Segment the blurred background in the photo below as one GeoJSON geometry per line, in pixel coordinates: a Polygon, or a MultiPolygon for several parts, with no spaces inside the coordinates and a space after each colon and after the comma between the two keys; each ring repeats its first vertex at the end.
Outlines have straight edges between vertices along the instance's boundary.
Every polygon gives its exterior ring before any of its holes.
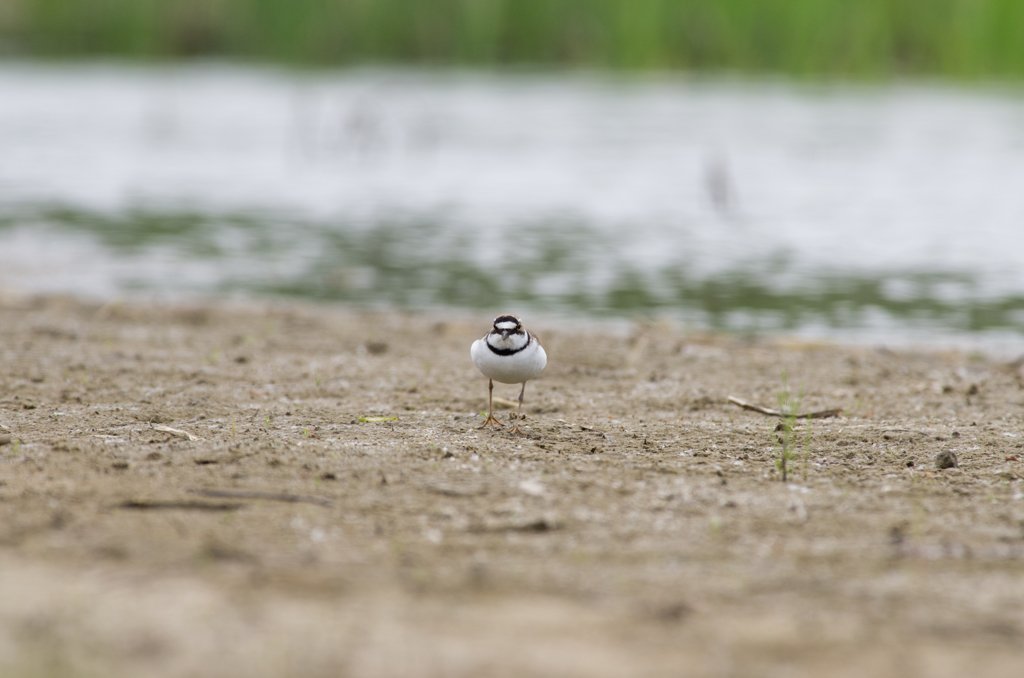
{"type": "Polygon", "coordinates": [[[934,342],[1019,348],[1024,324],[1024,4],[1015,0],[194,0],[0,0],[0,294],[67,293],[94,298],[296,297],[440,313],[513,311],[550,318],[663,318],[692,329],[892,342],[934,342]]]}

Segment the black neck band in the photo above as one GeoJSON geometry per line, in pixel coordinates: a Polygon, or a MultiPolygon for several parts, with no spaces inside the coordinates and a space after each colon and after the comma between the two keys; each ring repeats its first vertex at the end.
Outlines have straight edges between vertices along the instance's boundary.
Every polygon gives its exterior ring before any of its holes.
{"type": "Polygon", "coordinates": [[[518,348],[501,349],[493,347],[485,337],[485,343],[492,353],[501,356],[508,356],[513,355],[526,349],[531,344],[529,337],[527,337],[527,342],[522,346],[518,348]]]}

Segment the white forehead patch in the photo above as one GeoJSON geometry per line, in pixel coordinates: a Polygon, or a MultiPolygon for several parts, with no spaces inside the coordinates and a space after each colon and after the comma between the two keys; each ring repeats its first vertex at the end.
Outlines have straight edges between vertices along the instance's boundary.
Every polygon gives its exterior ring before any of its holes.
{"type": "Polygon", "coordinates": [[[500,330],[513,330],[517,327],[517,323],[512,321],[501,321],[503,322],[496,323],[495,327],[500,330]]]}

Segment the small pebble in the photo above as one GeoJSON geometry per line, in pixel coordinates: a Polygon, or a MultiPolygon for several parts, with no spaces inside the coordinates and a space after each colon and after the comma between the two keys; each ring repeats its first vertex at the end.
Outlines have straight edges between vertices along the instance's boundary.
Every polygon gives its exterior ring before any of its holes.
{"type": "Polygon", "coordinates": [[[958,462],[955,453],[948,451],[944,451],[937,454],[935,458],[935,465],[938,470],[958,467],[958,462]]]}
{"type": "Polygon", "coordinates": [[[0,446],[6,445],[12,443],[12,436],[4,434],[5,435],[0,435],[0,446]]]}
{"type": "Polygon", "coordinates": [[[380,355],[386,353],[389,347],[387,343],[380,341],[370,341],[365,344],[366,350],[373,355],[380,355]]]}

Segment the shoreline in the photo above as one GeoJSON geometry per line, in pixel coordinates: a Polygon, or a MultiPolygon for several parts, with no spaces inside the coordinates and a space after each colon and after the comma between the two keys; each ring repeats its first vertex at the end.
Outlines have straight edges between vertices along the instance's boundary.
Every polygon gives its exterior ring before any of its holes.
{"type": "MultiPolygon", "coordinates": [[[[599,315],[516,307],[518,314],[532,318],[534,325],[559,332],[570,331],[581,326],[589,332],[625,337],[647,328],[654,328],[683,336],[772,345],[801,344],[856,349],[888,349],[907,352],[979,354],[992,361],[1013,362],[1024,356],[1024,335],[1010,329],[969,332],[944,330],[937,328],[920,328],[910,331],[858,328],[807,327],[802,330],[722,330],[688,322],[672,316],[667,310],[660,312],[641,311],[631,316],[599,315]]],[[[215,296],[199,293],[156,296],[146,292],[101,296],[39,291],[29,292],[0,287],[0,308],[28,308],[56,300],[73,305],[99,308],[119,305],[131,307],[154,306],[168,311],[187,309],[219,308],[235,312],[254,312],[265,313],[290,309],[313,313],[324,311],[360,315],[417,316],[435,318],[440,322],[480,323],[510,310],[504,306],[487,309],[473,309],[437,306],[414,309],[389,307],[384,304],[361,305],[327,299],[249,294],[215,296]]]]}

